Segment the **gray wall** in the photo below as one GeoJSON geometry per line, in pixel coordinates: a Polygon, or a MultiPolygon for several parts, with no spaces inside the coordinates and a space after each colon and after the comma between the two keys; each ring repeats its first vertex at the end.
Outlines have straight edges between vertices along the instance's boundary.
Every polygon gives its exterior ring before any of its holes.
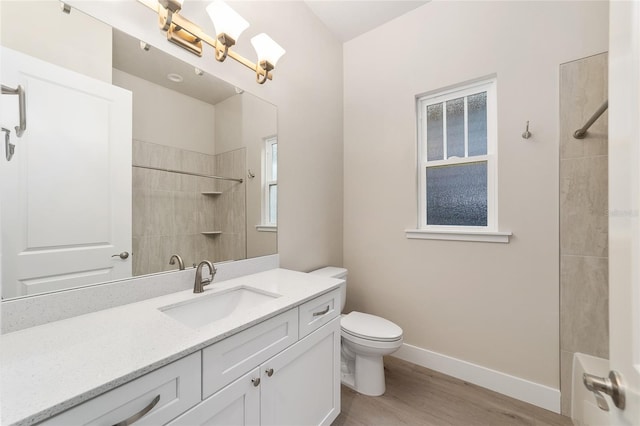
{"type": "Polygon", "coordinates": [[[590,129],[586,138],[581,140],[573,138],[573,132],[584,124],[607,98],[608,83],[607,54],[603,53],[583,59],[560,65],[560,331],[562,413],[570,416],[573,354],[579,352],[603,358],[609,357],[608,300],[608,115],[607,111],[590,129]]]}

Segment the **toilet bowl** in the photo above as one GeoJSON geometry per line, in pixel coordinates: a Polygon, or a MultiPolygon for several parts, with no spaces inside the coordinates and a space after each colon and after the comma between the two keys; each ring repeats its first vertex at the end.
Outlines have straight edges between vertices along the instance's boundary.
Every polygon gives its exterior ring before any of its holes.
{"type": "MultiPolygon", "coordinates": [[[[371,396],[379,396],[385,393],[385,384],[383,356],[391,354],[400,348],[403,342],[403,330],[393,322],[374,315],[354,311],[341,316],[341,380],[343,384],[363,394],[371,396]]],[[[347,270],[343,268],[327,267],[310,273],[329,277],[343,279],[344,283],[341,287],[341,312],[344,308],[346,295],[346,282],[347,270]]]]}

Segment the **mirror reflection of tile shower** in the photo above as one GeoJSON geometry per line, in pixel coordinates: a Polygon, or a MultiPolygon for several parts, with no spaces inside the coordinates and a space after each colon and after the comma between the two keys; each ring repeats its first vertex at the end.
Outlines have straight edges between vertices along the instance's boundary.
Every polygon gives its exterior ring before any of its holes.
{"type": "MultiPolygon", "coordinates": [[[[246,258],[245,211],[245,183],[235,182],[135,167],[132,171],[133,197],[132,227],[133,243],[133,276],[177,269],[168,262],[174,252],[179,254],[188,268],[204,259],[208,259],[214,262],[246,258]]],[[[211,155],[134,140],[133,145],[133,161],[135,165],[188,171],[204,175],[219,176],[221,168],[232,176],[241,176],[246,167],[246,148],[217,155],[211,155]]]]}

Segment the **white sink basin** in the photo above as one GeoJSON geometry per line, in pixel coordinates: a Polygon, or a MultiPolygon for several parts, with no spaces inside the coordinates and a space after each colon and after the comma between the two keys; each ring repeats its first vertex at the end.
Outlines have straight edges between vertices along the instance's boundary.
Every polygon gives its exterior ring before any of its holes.
{"type": "Polygon", "coordinates": [[[279,297],[281,295],[269,293],[246,287],[239,287],[209,295],[203,295],[198,298],[180,303],[159,308],[163,313],[188,326],[194,328],[198,328],[214,322],[243,312],[279,297]]]}

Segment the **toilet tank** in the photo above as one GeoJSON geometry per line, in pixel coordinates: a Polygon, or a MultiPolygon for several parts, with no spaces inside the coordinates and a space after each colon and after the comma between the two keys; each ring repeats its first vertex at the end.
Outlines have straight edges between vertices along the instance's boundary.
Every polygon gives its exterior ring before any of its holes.
{"type": "Polygon", "coordinates": [[[328,266],[311,272],[309,274],[320,275],[325,277],[341,279],[344,280],[344,284],[340,286],[341,294],[341,307],[340,312],[344,311],[344,307],[346,302],[346,283],[348,271],[344,268],[328,266]]]}

